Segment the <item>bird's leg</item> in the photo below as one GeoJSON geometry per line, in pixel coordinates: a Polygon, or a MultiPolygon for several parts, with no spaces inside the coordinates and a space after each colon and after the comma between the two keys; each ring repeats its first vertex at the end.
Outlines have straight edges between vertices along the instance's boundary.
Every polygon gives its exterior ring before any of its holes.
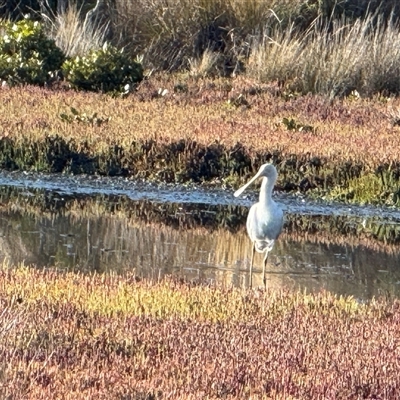
{"type": "Polygon", "coordinates": [[[263,267],[263,279],[264,289],[266,289],[266,267],[269,253],[267,250],[265,257],[264,256],[263,267]]]}
{"type": "Polygon", "coordinates": [[[253,243],[252,246],[252,252],[250,268],[250,283],[249,285],[251,289],[252,287],[252,275],[253,265],[255,250],[255,243],[253,243]]]}

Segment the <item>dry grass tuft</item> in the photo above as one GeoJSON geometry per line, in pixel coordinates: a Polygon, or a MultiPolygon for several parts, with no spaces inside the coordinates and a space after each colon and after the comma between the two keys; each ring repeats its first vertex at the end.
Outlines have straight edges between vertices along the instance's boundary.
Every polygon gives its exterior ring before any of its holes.
{"type": "Polygon", "coordinates": [[[92,50],[96,50],[102,47],[106,39],[108,28],[108,23],[99,24],[98,22],[83,18],[77,5],[73,3],[59,13],[55,14],[48,12],[47,15],[42,15],[49,35],[63,51],[67,57],[71,57],[82,56],[92,50]]]}
{"type": "Polygon", "coordinates": [[[382,92],[393,93],[398,92],[397,79],[400,69],[400,54],[399,50],[400,36],[399,26],[391,20],[387,21],[380,17],[371,14],[365,18],[354,22],[344,19],[333,21],[330,25],[318,19],[309,28],[306,32],[299,33],[294,24],[284,29],[278,27],[268,34],[264,33],[255,38],[248,62],[247,74],[263,81],[269,82],[275,80],[281,81],[286,87],[304,94],[311,93],[317,93],[332,98],[349,95],[352,91],[356,90],[363,95],[371,95],[382,92]]]}
{"type": "Polygon", "coordinates": [[[196,78],[204,78],[213,74],[215,75],[217,71],[218,65],[218,61],[220,57],[218,53],[213,52],[208,48],[199,58],[193,59],[189,59],[189,67],[190,75],[196,78]]]}

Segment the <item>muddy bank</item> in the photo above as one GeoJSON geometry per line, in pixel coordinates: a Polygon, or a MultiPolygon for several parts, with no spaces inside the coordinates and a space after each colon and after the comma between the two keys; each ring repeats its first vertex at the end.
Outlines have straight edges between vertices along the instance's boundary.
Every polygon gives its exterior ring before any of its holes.
{"type": "Polygon", "coordinates": [[[127,148],[116,144],[99,153],[93,152],[89,147],[87,142],[74,139],[65,139],[57,135],[47,136],[43,140],[0,138],[0,168],[11,171],[32,170],[50,173],[89,174],[104,176],[119,176],[165,183],[195,183],[222,184],[229,187],[242,183],[256,172],[261,163],[270,162],[278,165],[280,175],[276,190],[291,193],[299,192],[319,196],[324,196],[336,190],[335,198],[346,201],[361,197],[355,194],[360,190],[357,180],[363,177],[365,181],[362,195],[367,202],[398,205],[400,201],[399,179],[400,175],[400,164],[381,164],[373,173],[362,163],[349,161],[333,162],[327,158],[311,156],[293,155],[288,156],[278,151],[270,153],[254,152],[240,144],[230,147],[217,142],[207,146],[191,140],[181,140],[167,144],[149,140],[133,140],[127,148]],[[379,196],[374,196],[378,190],[379,196]]]}

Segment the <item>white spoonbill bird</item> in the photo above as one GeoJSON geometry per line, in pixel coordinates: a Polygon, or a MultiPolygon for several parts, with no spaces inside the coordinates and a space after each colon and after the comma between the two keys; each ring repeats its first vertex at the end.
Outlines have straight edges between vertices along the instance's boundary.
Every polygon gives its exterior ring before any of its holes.
{"type": "Polygon", "coordinates": [[[235,197],[240,196],[246,188],[259,178],[263,178],[259,195],[259,202],[252,205],[249,212],[246,225],[248,234],[253,244],[250,271],[250,287],[252,287],[252,275],[253,263],[255,251],[261,253],[265,253],[263,264],[263,283],[266,288],[266,276],[265,274],[268,255],[272,249],[275,241],[281,232],[283,224],[283,212],[279,205],[272,199],[272,193],[278,174],[274,165],[267,163],[262,165],[256,175],[247,183],[237,190],[234,194],[235,197]]]}

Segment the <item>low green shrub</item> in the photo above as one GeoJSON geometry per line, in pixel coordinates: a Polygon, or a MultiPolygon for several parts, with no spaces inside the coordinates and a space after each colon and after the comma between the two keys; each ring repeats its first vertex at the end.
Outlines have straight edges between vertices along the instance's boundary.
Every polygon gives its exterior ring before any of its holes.
{"type": "Polygon", "coordinates": [[[56,46],[55,42],[47,37],[42,26],[39,22],[25,19],[15,23],[8,21],[2,21],[0,24],[0,79],[4,80],[11,84],[20,83],[43,85],[50,79],[51,73],[60,69],[65,59],[63,52],[56,46]]]}
{"type": "Polygon", "coordinates": [[[143,69],[141,64],[133,60],[132,57],[120,50],[110,45],[105,44],[102,49],[90,51],[87,56],[78,57],[65,61],[62,68],[65,78],[74,88],[92,91],[111,92],[115,91],[120,92],[125,92],[131,85],[141,81],[143,78],[143,69]]]}

